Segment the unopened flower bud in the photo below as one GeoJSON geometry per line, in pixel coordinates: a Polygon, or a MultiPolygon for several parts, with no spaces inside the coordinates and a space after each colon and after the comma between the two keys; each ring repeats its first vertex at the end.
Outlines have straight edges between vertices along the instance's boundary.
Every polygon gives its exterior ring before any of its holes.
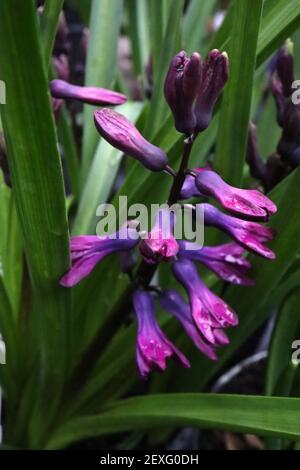
{"type": "Polygon", "coordinates": [[[228,79],[229,73],[229,63],[227,54],[216,49],[209,52],[209,54],[203,66],[202,79],[199,85],[195,107],[196,121],[197,119],[196,130],[201,132],[207,128],[212,118],[213,108],[225,85],[228,79]]]}
{"type": "Polygon", "coordinates": [[[185,51],[181,51],[171,61],[164,85],[164,92],[165,98],[172,111],[174,117],[176,130],[185,134],[189,135],[194,131],[196,123],[196,119],[193,106],[201,78],[202,67],[201,56],[196,52],[191,55],[191,58],[188,57],[185,51]]]}
{"type": "Polygon", "coordinates": [[[115,111],[107,108],[95,111],[94,116],[95,126],[103,138],[116,148],[140,161],[145,167],[153,171],[160,171],[164,169],[167,163],[167,156],[163,150],[153,145],[144,138],[137,129],[126,117],[115,111]]]}

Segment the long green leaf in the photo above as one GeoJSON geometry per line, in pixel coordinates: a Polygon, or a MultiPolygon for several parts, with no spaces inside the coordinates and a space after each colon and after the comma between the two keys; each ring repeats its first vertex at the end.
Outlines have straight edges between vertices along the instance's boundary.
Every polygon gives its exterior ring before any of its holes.
{"type": "Polygon", "coordinates": [[[46,0],[45,3],[43,13],[40,21],[41,25],[41,37],[44,50],[44,54],[46,67],[50,66],[51,55],[54,43],[56,33],[59,21],[60,14],[63,6],[64,0],[46,0]]]}
{"type": "Polygon", "coordinates": [[[300,297],[298,288],[294,294],[290,295],[284,304],[278,316],[273,335],[269,352],[266,382],[266,394],[271,395],[277,394],[284,395],[289,395],[289,390],[291,386],[291,381],[283,380],[284,375],[288,375],[291,380],[296,370],[297,366],[292,364],[291,357],[293,352],[292,345],[293,341],[299,338],[299,329],[300,321],[298,309],[300,297]],[[293,374],[289,373],[293,370],[293,374]]]}
{"type": "Polygon", "coordinates": [[[64,425],[48,443],[46,448],[51,449],[60,448],[84,438],[128,431],[149,429],[164,426],[189,426],[212,429],[218,429],[236,431],[265,435],[285,437],[295,440],[300,440],[299,417],[300,399],[230,395],[198,394],[167,394],[132,398],[114,403],[98,416],[88,416],[75,419],[64,425]]]}
{"type": "Polygon", "coordinates": [[[167,18],[167,25],[164,36],[163,45],[157,53],[157,57],[159,57],[157,73],[154,73],[154,89],[149,112],[145,128],[145,134],[147,138],[153,138],[157,132],[169,111],[163,95],[163,85],[170,61],[174,55],[178,52],[181,44],[181,20],[183,8],[183,4],[182,0],[167,0],[172,2],[168,10],[169,14],[167,18]]]}
{"type": "MultiPolygon", "coordinates": [[[[123,7],[123,0],[93,0],[92,5],[90,21],[90,31],[86,70],[85,85],[92,86],[111,87],[115,78],[117,57],[117,43],[119,31],[121,23],[123,7]]],[[[93,113],[94,107],[86,105],[84,109],[83,121],[84,123],[83,146],[83,156],[81,178],[82,186],[87,176],[94,153],[96,149],[98,138],[93,119],[93,113]]]]}
{"type": "Polygon", "coordinates": [[[243,2],[237,1],[234,6],[232,30],[229,48],[230,78],[222,98],[216,154],[214,162],[216,168],[226,181],[239,185],[241,181],[245,155],[248,132],[248,126],[250,114],[253,79],[255,69],[256,51],[263,2],[260,0],[253,2],[253,0],[244,0],[243,2]]]}
{"type": "Polygon", "coordinates": [[[199,51],[202,52],[203,40],[204,39],[208,21],[213,10],[215,5],[215,1],[211,0],[192,0],[189,4],[188,8],[183,21],[183,46],[186,51],[190,54],[195,51],[199,51]]]}
{"type": "MultiPolygon", "coordinates": [[[[68,231],[64,195],[63,181],[53,119],[50,107],[50,101],[41,48],[39,42],[39,34],[36,13],[32,0],[21,1],[12,0],[0,3],[0,73],[6,84],[7,92],[7,103],[0,107],[14,192],[34,294],[34,321],[36,325],[35,331],[39,338],[42,368],[40,400],[44,403],[48,419],[59,395],[59,390],[67,369],[67,351],[66,326],[68,318],[70,292],[60,287],[58,283],[60,276],[69,268],[68,231]],[[29,66],[27,57],[31,58],[29,66]]],[[[36,405],[39,415],[41,402],[37,401],[36,405]]]]}

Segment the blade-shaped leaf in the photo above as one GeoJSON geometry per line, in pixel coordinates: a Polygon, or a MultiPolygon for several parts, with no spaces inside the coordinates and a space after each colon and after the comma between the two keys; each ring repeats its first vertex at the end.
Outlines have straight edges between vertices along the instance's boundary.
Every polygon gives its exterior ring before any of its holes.
{"type": "Polygon", "coordinates": [[[260,0],[254,2],[250,0],[246,0],[242,2],[235,2],[233,12],[231,37],[229,45],[229,55],[230,73],[229,80],[222,97],[216,153],[214,164],[217,169],[225,180],[237,186],[241,181],[245,155],[248,132],[248,127],[251,104],[253,77],[255,69],[256,51],[263,2],[260,0]]]}
{"type": "Polygon", "coordinates": [[[60,276],[69,268],[68,231],[62,174],[48,90],[48,86],[39,39],[39,33],[35,9],[32,0],[13,1],[0,3],[0,73],[6,84],[7,102],[1,109],[1,113],[14,192],[34,293],[34,313],[32,318],[35,324],[35,334],[39,337],[43,373],[40,384],[44,393],[39,395],[47,410],[47,417],[51,418],[51,407],[54,408],[67,368],[67,352],[66,325],[68,317],[70,292],[60,287],[58,283],[60,276]],[[29,66],[27,57],[31,57],[29,66]]]}
{"type": "MultiPolygon", "coordinates": [[[[112,86],[115,78],[116,69],[117,45],[118,36],[122,18],[123,4],[123,0],[93,0],[90,19],[90,32],[86,68],[85,85],[90,86],[98,86],[108,88],[112,86]]],[[[97,146],[98,136],[94,125],[93,116],[94,107],[85,104],[83,119],[84,124],[83,143],[83,155],[81,177],[82,186],[87,176],[93,156],[97,146]]]]}
{"type": "Polygon", "coordinates": [[[60,448],[84,438],[140,429],[158,428],[162,426],[189,426],[212,429],[218,429],[236,431],[265,435],[285,437],[296,440],[300,440],[299,421],[298,417],[299,413],[300,399],[290,398],[261,397],[241,395],[189,394],[165,394],[131,398],[111,405],[98,416],[88,416],[75,419],[63,425],[48,443],[46,448],[51,449],[60,448]]]}

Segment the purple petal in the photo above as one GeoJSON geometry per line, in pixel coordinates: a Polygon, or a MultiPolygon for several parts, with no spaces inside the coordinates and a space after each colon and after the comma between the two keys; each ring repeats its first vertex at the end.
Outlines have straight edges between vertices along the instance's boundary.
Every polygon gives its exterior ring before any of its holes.
{"type": "Polygon", "coordinates": [[[214,106],[222,90],[228,79],[229,67],[228,58],[225,52],[222,53],[216,49],[210,51],[203,68],[203,77],[200,83],[197,97],[195,105],[195,110],[197,122],[196,130],[201,132],[207,128],[211,120],[214,106]]]}
{"type": "Polygon", "coordinates": [[[196,97],[197,89],[201,80],[202,67],[200,54],[194,52],[189,59],[185,51],[181,51],[171,61],[164,85],[164,92],[165,98],[173,114],[176,129],[181,132],[187,135],[191,134],[195,128],[196,124],[196,118],[193,108],[193,104],[196,97]]]}
{"type": "Polygon", "coordinates": [[[135,158],[143,164],[147,168],[153,171],[160,171],[164,169],[167,163],[167,157],[164,151],[148,142],[139,132],[133,124],[124,116],[110,109],[104,108],[105,109],[97,110],[94,114],[94,120],[97,129],[103,138],[108,141],[111,145],[125,153],[135,158]]]}
{"type": "Polygon", "coordinates": [[[198,173],[195,179],[196,187],[205,195],[214,197],[224,208],[234,213],[240,214],[251,218],[267,220],[269,216],[275,213],[277,209],[275,204],[267,197],[257,190],[253,190],[241,189],[233,187],[224,182],[220,176],[214,171],[208,169],[204,169],[198,173]]]}
{"type": "Polygon", "coordinates": [[[116,92],[107,89],[94,87],[85,87],[74,85],[62,80],[53,80],[50,84],[51,95],[57,98],[70,99],[74,99],[86,103],[94,105],[117,105],[125,103],[127,100],[126,96],[116,92]]]}
{"type": "Polygon", "coordinates": [[[189,362],[185,356],[169,341],[160,328],[155,317],[155,308],[153,299],[149,293],[142,290],[137,290],[133,296],[133,304],[138,323],[137,350],[136,356],[137,358],[137,363],[141,376],[144,377],[148,374],[152,365],[158,366],[161,370],[165,370],[166,366],[166,360],[173,356],[178,359],[181,364],[186,367],[190,366],[189,362]]]}
{"type": "Polygon", "coordinates": [[[209,204],[204,204],[204,212],[205,224],[217,227],[223,230],[236,240],[241,246],[250,251],[260,255],[268,259],[275,259],[276,256],[274,252],[263,244],[264,242],[272,240],[274,236],[274,230],[268,227],[265,227],[257,223],[245,221],[225,214],[209,204]]]}

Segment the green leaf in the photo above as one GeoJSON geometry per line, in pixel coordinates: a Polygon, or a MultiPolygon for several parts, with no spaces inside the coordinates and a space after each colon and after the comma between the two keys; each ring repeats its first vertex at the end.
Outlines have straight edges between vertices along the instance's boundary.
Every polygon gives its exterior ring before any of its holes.
{"type": "Polygon", "coordinates": [[[266,0],[264,3],[263,14],[257,48],[257,66],[261,65],[277,48],[281,46],[284,41],[299,27],[300,11],[300,4],[298,0],[289,0],[288,2],[285,0],[266,0]]]}
{"type": "Polygon", "coordinates": [[[64,105],[61,111],[58,129],[59,142],[60,142],[63,148],[63,153],[68,175],[70,179],[71,189],[75,197],[79,197],[79,170],[80,170],[78,154],[72,131],[71,122],[67,110],[64,105]]]}
{"type": "MultiPolygon", "coordinates": [[[[85,86],[98,86],[106,88],[110,88],[113,84],[116,72],[117,54],[117,43],[119,31],[121,24],[123,8],[123,0],[93,0],[92,5],[90,21],[90,31],[86,70],[85,86]]],[[[83,154],[81,174],[81,184],[83,185],[88,174],[94,153],[97,147],[98,135],[94,126],[93,113],[95,107],[85,104],[83,118],[84,127],[83,138],[83,154]]]]}
{"type": "Polygon", "coordinates": [[[229,80],[222,97],[216,153],[214,161],[215,166],[225,180],[237,186],[240,185],[243,170],[248,132],[248,128],[250,113],[254,70],[255,71],[256,50],[263,2],[260,0],[253,2],[253,0],[245,0],[242,2],[235,2],[233,13],[231,37],[229,45],[229,53],[230,75],[229,80]]]}
{"type": "Polygon", "coordinates": [[[294,440],[300,440],[299,421],[298,417],[299,413],[300,399],[249,396],[243,395],[189,394],[166,394],[131,398],[109,405],[100,415],[76,418],[61,427],[47,444],[47,449],[57,449],[82,439],[114,433],[159,428],[163,426],[177,427],[182,426],[190,426],[208,429],[218,429],[290,438],[294,440]]]}
{"type": "Polygon", "coordinates": [[[10,188],[8,188],[4,182],[2,174],[0,174],[0,224],[2,228],[0,235],[0,274],[3,278],[3,282],[7,291],[12,308],[14,317],[17,318],[19,313],[19,307],[23,265],[22,252],[22,243],[19,224],[16,212],[14,197],[10,188]]]}
{"type": "MultiPolygon", "coordinates": [[[[40,386],[43,391],[36,402],[37,413],[41,413],[42,401],[47,411],[47,419],[51,417],[51,411],[54,407],[68,366],[67,361],[68,348],[66,334],[66,328],[69,312],[69,291],[60,287],[58,282],[60,277],[69,267],[68,231],[62,174],[48,90],[48,86],[39,39],[39,35],[36,12],[32,0],[21,1],[0,2],[0,76],[6,83],[7,103],[0,108],[14,193],[34,295],[33,313],[32,320],[35,327],[35,333],[39,339],[43,375],[40,379],[40,386]],[[27,57],[31,57],[29,66],[27,57]]],[[[47,421],[45,415],[41,418],[45,429],[47,421]]]]}
{"type": "Polygon", "coordinates": [[[64,0],[46,0],[44,6],[44,10],[40,20],[41,36],[42,43],[44,50],[44,55],[46,68],[50,65],[51,61],[51,57],[56,33],[59,22],[60,13],[63,6],[64,0]]]}
{"type": "MultiPolygon", "coordinates": [[[[149,2],[146,0],[131,0],[130,2],[126,2],[129,22],[128,33],[131,39],[132,55],[134,69],[136,76],[142,75],[144,78],[144,85],[146,84],[145,79],[145,67],[150,57],[150,43],[148,22],[149,8],[149,2]]],[[[157,6],[163,2],[156,2],[157,6]]]]}
{"type": "Polygon", "coordinates": [[[272,337],[271,345],[269,350],[267,371],[266,384],[266,394],[271,395],[288,395],[291,387],[291,380],[298,367],[292,364],[292,352],[293,354],[292,344],[294,340],[299,338],[300,328],[300,322],[298,310],[300,298],[299,289],[288,297],[283,305],[277,318],[274,331],[272,337]],[[290,380],[287,380],[287,374],[290,380]],[[282,379],[285,375],[285,380],[282,379]]]}
{"type": "Polygon", "coordinates": [[[189,4],[183,20],[183,48],[190,54],[195,51],[199,51],[202,52],[203,42],[208,22],[216,3],[214,0],[192,0],[189,4]]]}
{"type": "MultiPolygon", "coordinates": [[[[169,12],[167,26],[164,36],[163,44],[157,53],[156,57],[159,57],[157,73],[154,70],[154,89],[150,108],[145,127],[144,134],[148,139],[152,139],[159,129],[166,116],[169,111],[163,95],[163,85],[170,61],[177,52],[179,51],[181,42],[181,20],[183,8],[183,0],[168,0],[170,5],[168,10],[169,12]]],[[[154,21],[157,21],[157,17],[154,17],[154,21]]],[[[160,3],[155,0],[154,3],[160,3]]]]}

